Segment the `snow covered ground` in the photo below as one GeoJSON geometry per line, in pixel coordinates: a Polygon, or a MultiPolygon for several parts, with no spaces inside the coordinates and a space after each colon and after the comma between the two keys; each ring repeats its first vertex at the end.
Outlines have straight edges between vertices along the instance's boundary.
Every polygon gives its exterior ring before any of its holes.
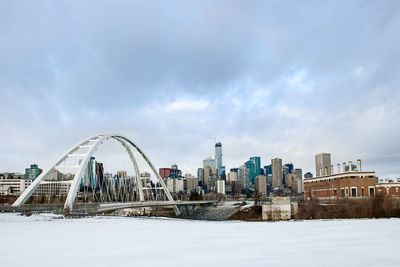
{"type": "Polygon", "coordinates": [[[400,219],[307,221],[274,222],[215,222],[168,219],[134,218],[102,217],[78,219],[57,219],[50,216],[36,216],[26,217],[15,214],[0,214],[0,266],[160,266],[341,266],[400,266],[400,219]]]}

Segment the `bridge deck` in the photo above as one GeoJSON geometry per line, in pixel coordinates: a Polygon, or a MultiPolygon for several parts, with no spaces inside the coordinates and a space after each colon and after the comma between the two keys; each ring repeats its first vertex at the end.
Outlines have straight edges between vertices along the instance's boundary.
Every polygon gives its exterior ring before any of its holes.
{"type": "Polygon", "coordinates": [[[173,202],[165,201],[146,201],[142,202],[114,203],[106,203],[100,204],[99,208],[98,209],[99,212],[113,210],[128,208],[136,208],[149,207],[162,206],[166,207],[171,206],[171,207],[176,205],[179,206],[186,206],[207,205],[211,205],[216,203],[218,202],[214,200],[212,201],[177,201],[173,202]]]}

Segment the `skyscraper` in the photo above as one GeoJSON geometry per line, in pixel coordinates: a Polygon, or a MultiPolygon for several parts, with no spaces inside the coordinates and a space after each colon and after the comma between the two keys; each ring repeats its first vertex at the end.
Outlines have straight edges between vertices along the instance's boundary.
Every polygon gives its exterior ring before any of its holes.
{"type": "Polygon", "coordinates": [[[267,175],[272,175],[272,165],[265,165],[264,168],[264,175],[269,176],[267,175]]]}
{"type": "Polygon", "coordinates": [[[283,176],[282,169],[282,159],[276,158],[275,158],[271,160],[272,172],[272,184],[273,188],[280,187],[282,186],[282,180],[283,176]]]}
{"type": "Polygon", "coordinates": [[[221,173],[219,175],[221,179],[225,180],[226,178],[226,171],[225,166],[222,166],[221,169],[221,173]]]}
{"type": "Polygon", "coordinates": [[[88,177],[86,185],[91,190],[93,190],[95,186],[96,180],[96,162],[95,157],[91,156],[89,160],[87,170],[87,177],[88,177]]]}
{"type": "Polygon", "coordinates": [[[30,167],[25,169],[25,179],[33,180],[37,178],[42,172],[42,169],[39,168],[37,164],[31,164],[30,167]]]}
{"type": "Polygon", "coordinates": [[[253,161],[255,169],[255,172],[256,176],[261,175],[261,161],[260,157],[251,157],[250,160],[253,161]]]}
{"type": "Polygon", "coordinates": [[[221,142],[217,142],[215,145],[215,165],[217,172],[218,176],[221,176],[223,171],[222,168],[223,164],[222,163],[222,146],[221,142]]]}
{"type": "Polygon", "coordinates": [[[286,188],[287,187],[292,187],[289,185],[289,181],[293,171],[294,165],[291,163],[287,163],[283,165],[283,175],[284,179],[283,180],[286,188]]]}
{"type": "Polygon", "coordinates": [[[267,183],[271,188],[272,186],[272,166],[271,164],[269,165],[265,165],[264,168],[264,174],[267,178],[267,183]]]}
{"type": "Polygon", "coordinates": [[[302,169],[300,168],[296,168],[293,173],[294,173],[295,177],[299,179],[303,179],[302,169]]]}
{"type": "Polygon", "coordinates": [[[204,184],[204,168],[198,168],[197,172],[197,176],[200,183],[201,181],[201,186],[205,185],[204,184]]]}
{"type": "Polygon", "coordinates": [[[245,164],[246,167],[248,172],[249,181],[249,185],[254,185],[256,174],[255,165],[253,161],[252,160],[248,160],[245,164]]]}
{"type": "Polygon", "coordinates": [[[293,173],[294,166],[293,163],[286,163],[283,168],[285,170],[284,173],[287,174],[289,173],[293,173]]]}
{"type": "Polygon", "coordinates": [[[239,167],[238,172],[238,179],[241,183],[243,189],[249,188],[249,181],[248,174],[248,170],[246,166],[247,165],[243,165],[239,167]]]}
{"type": "Polygon", "coordinates": [[[204,171],[207,167],[210,167],[212,170],[214,174],[215,171],[215,166],[216,168],[215,161],[215,160],[210,157],[209,157],[203,160],[203,167],[204,171]]]}
{"type": "Polygon", "coordinates": [[[331,175],[331,155],[327,153],[320,153],[315,156],[315,157],[316,177],[328,175],[331,175]]]}
{"type": "Polygon", "coordinates": [[[257,175],[255,181],[255,187],[256,193],[260,194],[261,195],[266,195],[267,193],[267,177],[263,175],[257,175]]]}
{"type": "Polygon", "coordinates": [[[229,172],[227,175],[227,180],[226,178],[227,183],[231,183],[231,182],[239,180],[238,179],[238,172],[229,172]]]}
{"type": "Polygon", "coordinates": [[[178,167],[176,164],[172,164],[174,165],[171,165],[170,172],[170,178],[175,178],[173,179],[179,178],[179,179],[183,178],[182,173],[182,172],[178,167]]]}
{"type": "Polygon", "coordinates": [[[203,186],[203,188],[209,189],[210,183],[211,178],[213,177],[213,170],[210,166],[206,166],[204,169],[203,186]]]}

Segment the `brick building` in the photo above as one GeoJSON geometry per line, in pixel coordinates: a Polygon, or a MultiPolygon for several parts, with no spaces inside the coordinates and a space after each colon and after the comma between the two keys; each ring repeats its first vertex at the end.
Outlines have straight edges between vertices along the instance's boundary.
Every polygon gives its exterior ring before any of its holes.
{"type": "Polygon", "coordinates": [[[395,196],[400,197],[400,182],[388,182],[386,183],[380,183],[376,184],[375,189],[376,187],[376,193],[377,195],[390,196],[395,196]]]}
{"type": "Polygon", "coordinates": [[[170,176],[171,170],[170,168],[159,168],[159,171],[160,177],[164,179],[169,177],[170,176]]]}
{"type": "Polygon", "coordinates": [[[304,193],[306,199],[312,199],[316,198],[323,199],[332,199],[346,197],[366,197],[375,195],[375,188],[377,180],[375,172],[356,171],[346,171],[348,172],[334,174],[307,179],[304,180],[304,193]]]}

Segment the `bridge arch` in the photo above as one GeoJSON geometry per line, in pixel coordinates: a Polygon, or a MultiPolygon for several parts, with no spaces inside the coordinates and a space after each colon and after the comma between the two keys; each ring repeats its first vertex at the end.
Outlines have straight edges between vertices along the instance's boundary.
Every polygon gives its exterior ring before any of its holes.
{"type": "Polygon", "coordinates": [[[84,173],[87,169],[88,163],[93,154],[102,143],[109,139],[113,139],[119,142],[125,149],[133,165],[135,173],[136,184],[138,187],[140,201],[144,201],[142,184],[141,180],[140,173],[136,159],[132,150],[132,148],[143,158],[155,176],[158,182],[161,186],[168,200],[173,206],[176,214],[180,213],[172,196],[167,187],[152,163],[144,152],[135,143],[125,136],[118,134],[98,134],[85,139],[72,147],[65,153],[46,171],[42,172],[20,196],[13,204],[13,207],[18,207],[24,204],[39,186],[41,182],[63,162],[68,158],[75,155],[78,150],[85,147],[89,149],[84,153],[79,155],[81,159],[74,173],[74,176],[64,204],[64,211],[72,211],[78,192],[79,186],[83,178],[84,173]]]}

